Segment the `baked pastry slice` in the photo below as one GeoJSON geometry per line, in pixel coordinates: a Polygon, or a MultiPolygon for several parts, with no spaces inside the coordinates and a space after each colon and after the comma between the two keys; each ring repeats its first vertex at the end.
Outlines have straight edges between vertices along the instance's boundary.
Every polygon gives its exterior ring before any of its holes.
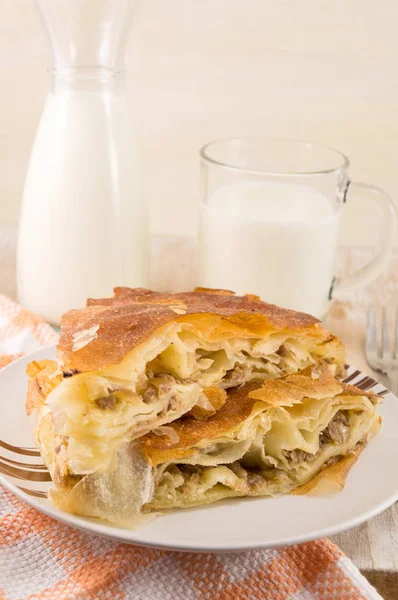
{"type": "Polygon", "coordinates": [[[107,471],[116,453],[123,444],[175,419],[190,411],[199,418],[215,412],[224,401],[223,389],[251,381],[277,377],[298,371],[310,365],[331,369],[336,375],[344,372],[344,347],[338,339],[323,329],[318,321],[309,315],[279,308],[261,301],[255,296],[238,296],[222,290],[203,290],[179,294],[163,294],[140,289],[116,288],[113,298],[89,301],[86,309],[69,311],[62,317],[60,341],[57,350],[57,361],[33,362],[28,369],[30,379],[27,403],[28,413],[38,409],[40,424],[44,418],[47,425],[39,427],[38,442],[46,461],[53,465],[52,474],[57,483],[96,471],[107,471]],[[54,449],[48,444],[43,431],[52,428],[57,441],[54,449]],[[57,452],[57,461],[52,460],[51,452],[57,452]]]}
{"type": "Polygon", "coordinates": [[[380,398],[338,381],[326,370],[319,377],[307,371],[260,383],[254,382],[229,390],[227,401],[217,413],[204,422],[198,422],[190,418],[180,419],[166,428],[162,436],[152,433],[138,440],[139,447],[152,466],[154,489],[152,497],[144,509],[153,510],[194,506],[233,496],[261,496],[296,491],[306,493],[316,486],[327,492],[342,486],[349,469],[366,442],[379,430],[380,418],[375,410],[380,398]],[[334,466],[327,472],[323,469],[334,466]]]}
{"type": "MultiPolygon", "coordinates": [[[[193,415],[183,417],[125,445],[120,449],[117,459],[109,470],[76,477],[74,481],[58,482],[53,498],[61,509],[83,515],[102,518],[123,526],[137,527],[147,518],[161,511],[207,504],[230,497],[263,496],[293,492],[306,493],[316,486],[328,493],[342,487],[347,473],[365,444],[378,430],[380,419],[376,411],[379,398],[338,381],[327,371],[318,376],[308,369],[302,373],[259,382],[251,382],[228,390],[226,401],[220,409],[205,420],[198,420],[193,415]]],[[[39,439],[56,442],[41,420],[39,424],[39,439]]],[[[59,455],[53,454],[49,467],[53,473],[56,469],[59,455]]]]}

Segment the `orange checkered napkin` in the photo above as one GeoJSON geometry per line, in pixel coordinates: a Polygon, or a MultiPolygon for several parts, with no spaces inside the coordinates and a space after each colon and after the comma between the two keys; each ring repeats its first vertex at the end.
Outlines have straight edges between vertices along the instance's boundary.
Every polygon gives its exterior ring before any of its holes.
{"type": "MultiPolygon", "coordinates": [[[[0,600],[62,600],[66,599],[87,600],[117,599],[136,600],[362,600],[381,600],[380,596],[370,585],[353,564],[333,543],[325,539],[286,548],[233,554],[204,554],[176,553],[130,546],[86,534],[55,521],[20,501],[0,485],[0,600]]],[[[19,357],[56,342],[57,336],[48,325],[4,296],[0,296],[0,365],[4,366],[19,357]]]]}

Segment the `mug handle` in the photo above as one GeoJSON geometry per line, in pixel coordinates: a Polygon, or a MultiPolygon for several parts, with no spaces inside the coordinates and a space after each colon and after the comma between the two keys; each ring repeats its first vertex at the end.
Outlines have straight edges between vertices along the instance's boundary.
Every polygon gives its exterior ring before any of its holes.
{"type": "Polygon", "coordinates": [[[386,267],[391,257],[394,244],[397,211],[393,202],[387,193],[377,187],[371,185],[349,181],[344,196],[344,203],[351,192],[355,193],[358,191],[372,197],[373,201],[380,207],[382,213],[380,243],[380,250],[371,261],[356,272],[347,276],[336,278],[333,283],[330,295],[331,297],[340,292],[352,291],[365,286],[375,279],[386,267]]]}

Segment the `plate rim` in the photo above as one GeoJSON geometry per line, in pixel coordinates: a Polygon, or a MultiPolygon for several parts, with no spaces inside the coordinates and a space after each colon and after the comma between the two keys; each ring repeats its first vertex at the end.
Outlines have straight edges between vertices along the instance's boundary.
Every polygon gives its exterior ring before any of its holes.
{"type": "MultiPolygon", "coordinates": [[[[91,535],[95,535],[123,543],[142,547],[176,552],[209,553],[219,554],[226,553],[235,553],[276,548],[298,544],[334,535],[353,528],[376,516],[394,504],[398,499],[398,490],[379,503],[358,515],[331,526],[325,527],[295,536],[275,539],[261,543],[217,544],[209,545],[198,543],[159,543],[137,539],[135,535],[138,530],[117,527],[100,522],[91,521],[84,517],[64,512],[52,507],[52,505],[44,505],[8,480],[4,474],[0,473],[0,483],[8,490],[20,499],[49,517],[91,535]]],[[[3,372],[10,370],[19,363],[30,359],[34,360],[34,356],[45,351],[54,351],[57,346],[53,345],[46,348],[42,348],[26,356],[21,357],[0,370],[0,379],[3,372]]],[[[360,375],[367,376],[362,370],[352,365],[346,366],[357,371],[360,375]]],[[[397,397],[388,390],[386,397],[390,396],[392,400],[398,401],[397,397]]]]}
{"type": "Polygon", "coordinates": [[[0,475],[0,482],[12,493],[42,513],[57,521],[89,534],[98,536],[135,546],[174,552],[207,553],[215,554],[234,553],[280,548],[304,543],[338,534],[358,526],[388,509],[398,500],[398,491],[383,502],[359,516],[342,522],[337,525],[319,529],[310,533],[265,542],[261,544],[249,544],[210,546],[198,544],[192,545],[188,544],[164,544],[133,539],[135,530],[116,528],[106,524],[91,522],[82,517],[64,512],[55,513],[50,506],[43,506],[21,490],[6,480],[0,475]]]}

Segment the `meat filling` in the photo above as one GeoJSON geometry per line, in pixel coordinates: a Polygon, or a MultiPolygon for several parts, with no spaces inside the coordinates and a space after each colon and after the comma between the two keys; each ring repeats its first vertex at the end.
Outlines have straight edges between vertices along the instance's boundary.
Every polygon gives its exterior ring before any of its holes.
{"type": "Polygon", "coordinates": [[[113,394],[109,394],[111,395],[101,397],[96,399],[95,403],[98,407],[99,408],[103,410],[111,409],[115,408],[115,407],[117,403],[117,399],[115,395],[113,394]]]}
{"type": "Polygon", "coordinates": [[[224,389],[237,386],[245,383],[248,379],[248,374],[247,370],[242,366],[238,364],[234,368],[229,370],[226,374],[219,386],[224,389]]]}
{"type": "MultiPolygon", "coordinates": [[[[171,465],[162,475],[156,486],[155,493],[155,501],[157,496],[162,497],[165,485],[168,489],[167,495],[170,499],[177,492],[181,495],[204,483],[207,472],[212,470],[207,467],[196,465],[180,464],[178,465],[171,465]]],[[[234,462],[222,467],[227,468],[240,480],[237,486],[237,490],[249,494],[254,494],[266,489],[268,485],[272,485],[276,483],[289,484],[289,477],[287,473],[281,470],[275,468],[270,471],[258,468],[252,469],[244,469],[239,461],[234,462]]],[[[230,483],[224,482],[222,484],[235,488],[234,484],[232,480],[230,483]]]]}
{"type": "Polygon", "coordinates": [[[313,454],[300,449],[296,449],[292,451],[285,451],[284,456],[289,460],[292,465],[296,465],[305,462],[310,462],[315,459],[327,444],[334,442],[339,445],[343,445],[349,440],[350,430],[350,418],[347,411],[339,411],[330,422],[328,426],[321,434],[319,440],[319,449],[317,453],[313,454]]]}
{"type": "MultiPolygon", "coordinates": [[[[319,450],[314,454],[298,449],[284,452],[284,456],[288,459],[291,467],[305,462],[309,463],[317,458],[327,445],[333,443],[342,445],[348,441],[350,429],[350,417],[348,411],[339,411],[320,435],[319,450]]],[[[288,484],[290,475],[283,470],[274,467],[269,469],[263,468],[249,468],[239,460],[228,465],[229,470],[240,480],[238,492],[244,489],[246,493],[255,493],[265,489],[269,485],[276,481],[288,484]]],[[[182,493],[192,486],[200,485],[207,468],[197,465],[182,464],[180,465],[173,465],[163,473],[158,485],[160,487],[167,485],[167,481],[173,480],[172,488],[182,493]]],[[[340,457],[332,457],[321,467],[324,468],[337,461],[340,457]]]]}
{"type": "MultiPolygon", "coordinates": [[[[179,382],[174,377],[166,373],[160,373],[155,376],[152,372],[148,372],[147,375],[149,381],[141,392],[144,403],[151,404],[158,401],[161,396],[170,395],[168,405],[172,410],[179,403],[175,395],[171,393],[173,385],[179,382]]],[[[108,395],[99,397],[94,400],[95,405],[102,410],[111,410],[115,408],[118,402],[118,392],[122,392],[126,394],[132,393],[125,390],[121,389],[119,390],[115,390],[108,395]]]]}
{"type": "Polygon", "coordinates": [[[321,435],[320,442],[325,442],[327,443],[331,441],[335,442],[341,445],[347,442],[349,438],[349,430],[350,420],[347,411],[338,411],[335,416],[321,435]]]}

